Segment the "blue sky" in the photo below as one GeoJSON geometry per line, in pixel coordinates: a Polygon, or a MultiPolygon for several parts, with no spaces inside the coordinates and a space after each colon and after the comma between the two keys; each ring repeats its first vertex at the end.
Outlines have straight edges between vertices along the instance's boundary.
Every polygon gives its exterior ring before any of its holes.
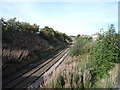
{"type": "Polygon", "coordinates": [[[47,26],[51,27],[55,30],[65,33],[69,35],[87,34],[89,35],[100,31],[101,28],[104,28],[106,31],[109,24],[114,24],[117,31],[118,29],[118,3],[116,2],[0,2],[0,17],[7,19],[14,17],[15,17],[20,21],[24,21],[28,22],[32,24],[34,23],[38,24],[42,28],[45,26],[47,26]]]}

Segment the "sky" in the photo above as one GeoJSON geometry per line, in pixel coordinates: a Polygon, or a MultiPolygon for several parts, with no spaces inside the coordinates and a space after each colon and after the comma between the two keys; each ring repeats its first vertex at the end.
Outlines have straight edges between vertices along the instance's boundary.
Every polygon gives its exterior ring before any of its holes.
{"type": "Polygon", "coordinates": [[[0,2],[0,17],[2,17],[6,19],[9,19],[15,17],[18,19],[16,20],[28,22],[31,24],[33,24],[35,23],[41,27],[39,28],[43,28],[46,26],[50,27],[57,31],[65,33],[69,35],[79,35],[77,34],[84,35],[88,35],[93,34],[100,31],[100,30],[102,27],[104,31],[108,30],[108,25],[113,24],[115,25],[116,30],[118,30],[118,2],[14,2],[9,2],[5,1],[7,2],[0,2]]]}

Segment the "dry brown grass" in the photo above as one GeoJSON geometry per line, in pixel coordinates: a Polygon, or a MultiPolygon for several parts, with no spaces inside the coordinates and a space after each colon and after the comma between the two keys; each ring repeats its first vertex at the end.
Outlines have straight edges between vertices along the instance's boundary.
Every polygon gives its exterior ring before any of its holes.
{"type": "Polygon", "coordinates": [[[71,75],[70,73],[73,73],[78,72],[77,69],[75,69],[77,65],[77,64],[74,59],[68,56],[54,71],[53,69],[53,72],[50,76],[46,78],[45,83],[45,87],[48,87],[49,88],[53,86],[50,84],[55,84],[55,83],[57,79],[60,75],[63,76],[63,77],[65,81],[65,86],[63,87],[67,87],[65,88],[70,87],[70,83],[71,75]]]}
{"type": "MultiPolygon", "coordinates": [[[[54,87],[63,88],[59,85],[57,85],[55,84],[60,82],[58,80],[59,76],[62,76],[64,79],[65,85],[64,83],[64,88],[70,88],[75,87],[73,88],[78,87],[82,87],[83,82],[82,80],[82,76],[83,76],[80,68],[79,67],[80,65],[83,66],[82,64],[86,64],[85,63],[88,59],[89,55],[81,55],[83,56],[78,56],[72,57],[68,56],[62,63],[62,64],[57,67],[50,76],[47,77],[44,82],[44,87],[49,88],[54,88],[52,87],[56,88],[54,87]]],[[[89,76],[88,74],[87,76],[89,76]]]]}

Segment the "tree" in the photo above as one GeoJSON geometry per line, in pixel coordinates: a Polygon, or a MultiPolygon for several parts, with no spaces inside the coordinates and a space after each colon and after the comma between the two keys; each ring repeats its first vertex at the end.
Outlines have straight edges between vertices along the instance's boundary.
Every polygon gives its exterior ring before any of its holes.
{"type": "Polygon", "coordinates": [[[118,39],[118,34],[116,32],[113,24],[112,23],[109,27],[108,31],[101,34],[100,35],[96,42],[94,44],[92,51],[92,58],[91,60],[93,64],[94,69],[93,72],[95,73],[96,77],[101,77],[106,74],[107,74],[108,70],[110,70],[114,65],[114,63],[119,63],[120,61],[120,59],[118,59],[119,54],[118,39]],[[94,72],[95,71],[97,72],[94,72]]]}

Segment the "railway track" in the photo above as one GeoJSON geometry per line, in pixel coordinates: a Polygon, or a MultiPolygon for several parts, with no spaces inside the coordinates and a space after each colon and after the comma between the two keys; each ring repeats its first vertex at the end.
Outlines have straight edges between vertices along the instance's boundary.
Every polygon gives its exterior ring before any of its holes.
{"type": "Polygon", "coordinates": [[[26,88],[31,84],[37,80],[37,78],[38,78],[42,75],[48,70],[57,62],[67,53],[68,53],[69,48],[66,48],[64,49],[53,57],[44,62],[45,63],[40,64],[33,68],[29,71],[25,71],[21,74],[16,75],[16,76],[9,79],[3,84],[3,88],[26,88]]]}
{"type": "Polygon", "coordinates": [[[12,75],[7,78],[3,79],[3,81],[2,85],[5,86],[9,83],[13,81],[15,80],[13,79],[16,79],[24,74],[37,67],[39,67],[39,64],[40,66],[43,62],[44,64],[55,58],[62,53],[63,50],[64,52],[64,49],[62,50],[57,53],[52,57],[50,57],[46,59],[42,60],[42,62],[40,61],[41,62],[36,62],[36,65],[35,63],[33,67],[28,67],[23,70],[22,70],[17,73],[12,75]]]}

